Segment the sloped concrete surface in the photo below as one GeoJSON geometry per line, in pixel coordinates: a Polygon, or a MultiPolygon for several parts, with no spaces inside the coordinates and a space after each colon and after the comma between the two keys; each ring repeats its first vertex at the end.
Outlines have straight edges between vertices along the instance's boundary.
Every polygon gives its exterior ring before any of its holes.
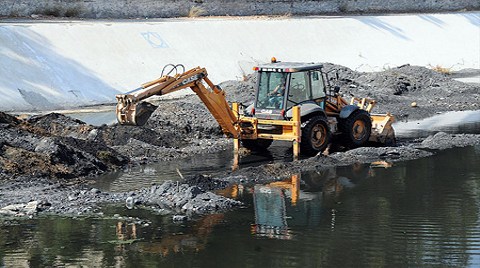
{"type": "Polygon", "coordinates": [[[159,76],[164,65],[170,63],[183,63],[188,69],[199,65],[208,68],[212,80],[217,83],[227,80],[238,79],[249,73],[256,63],[268,61],[272,55],[283,61],[300,61],[333,62],[361,71],[377,71],[408,63],[413,65],[436,66],[457,70],[468,68],[480,69],[480,12],[404,15],[386,16],[249,18],[171,19],[157,20],[97,21],[5,21],[0,23],[0,78],[1,110],[7,111],[24,110],[44,110],[115,101],[114,94],[125,92],[159,76]]]}

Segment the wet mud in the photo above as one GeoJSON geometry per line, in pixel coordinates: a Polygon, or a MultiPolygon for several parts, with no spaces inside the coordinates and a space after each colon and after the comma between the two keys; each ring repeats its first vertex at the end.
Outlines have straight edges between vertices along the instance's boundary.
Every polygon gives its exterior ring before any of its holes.
{"type": "MultiPolygon", "coordinates": [[[[199,175],[187,178],[181,183],[168,181],[163,184],[126,192],[103,192],[89,186],[90,179],[106,172],[124,169],[129,166],[163,161],[167,165],[175,159],[217,152],[232,147],[232,141],[225,138],[213,117],[194,94],[180,99],[158,101],[154,104],[159,106],[145,126],[138,127],[111,125],[93,126],[72,118],[55,113],[22,119],[16,116],[0,112],[0,209],[0,213],[7,215],[34,215],[41,213],[76,215],[101,213],[102,204],[120,204],[128,207],[143,206],[148,207],[159,213],[171,213],[182,219],[179,215],[189,216],[230,209],[242,205],[238,202],[215,194],[215,190],[222,189],[233,183],[251,183],[266,182],[290,176],[298,172],[359,163],[376,163],[381,165],[430,156],[439,150],[480,144],[480,134],[449,134],[441,132],[426,138],[403,140],[395,147],[367,147],[344,151],[333,150],[327,155],[320,155],[298,161],[266,164],[216,174],[214,178],[199,175]]],[[[378,103],[373,112],[390,112],[400,120],[417,120],[447,111],[480,110],[480,85],[463,83],[455,80],[453,76],[422,67],[406,65],[376,73],[359,73],[342,66],[325,63],[326,69],[337,69],[339,79],[330,81],[340,86],[342,95],[374,98],[378,103]]],[[[228,81],[220,84],[229,101],[238,101],[246,106],[254,100],[255,77],[249,75],[245,81],[228,81]]]]}

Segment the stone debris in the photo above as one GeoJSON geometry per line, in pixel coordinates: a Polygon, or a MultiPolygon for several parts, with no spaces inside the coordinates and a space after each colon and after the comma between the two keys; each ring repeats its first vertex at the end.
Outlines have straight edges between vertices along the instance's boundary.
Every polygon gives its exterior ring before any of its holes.
{"type": "Polygon", "coordinates": [[[21,203],[22,204],[14,204],[8,205],[0,209],[0,214],[11,216],[30,216],[35,214],[43,210],[50,205],[49,203],[34,201],[32,201],[25,204],[21,203]]]}
{"type": "Polygon", "coordinates": [[[422,142],[419,148],[423,148],[439,150],[444,150],[449,148],[458,147],[463,147],[476,145],[480,145],[480,135],[472,134],[448,134],[444,132],[438,132],[437,134],[431,135],[424,140],[422,142]]]}
{"type": "Polygon", "coordinates": [[[152,186],[148,194],[140,194],[139,200],[146,205],[155,205],[162,209],[167,209],[173,211],[184,213],[188,215],[197,214],[204,214],[219,211],[223,211],[231,209],[242,204],[241,202],[218,195],[211,192],[207,192],[196,186],[191,186],[177,182],[167,181],[160,185],[152,186]]]}

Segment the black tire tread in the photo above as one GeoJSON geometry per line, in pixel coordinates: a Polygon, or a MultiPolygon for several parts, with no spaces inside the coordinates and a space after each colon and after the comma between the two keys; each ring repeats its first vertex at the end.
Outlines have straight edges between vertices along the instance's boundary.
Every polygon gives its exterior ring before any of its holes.
{"type": "Polygon", "coordinates": [[[352,113],[349,117],[339,122],[339,129],[342,133],[340,142],[346,147],[351,149],[360,147],[365,145],[369,140],[371,134],[372,124],[371,120],[370,115],[366,110],[359,109],[352,113]],[[353,138],[352,128],[354,123],[357,119],[361,119],[365,122],[365,126],[369,134],[363,140],[359,141],[353,138]]]}
{"type": "Polygon", "coordinates": [[[331,134],[328,124],[325,118],[321,116],[314,116],[302,124],[302,134],[300,146],[300,150],[301,154],[306,155],[312,156],[324,151],[327,147],[330,142],[331,134]],[[318,149],[313,147],[310,138],[310,134],[314,126],[320,122],[326,129],[327,137],[324,144],[318,149]]]}

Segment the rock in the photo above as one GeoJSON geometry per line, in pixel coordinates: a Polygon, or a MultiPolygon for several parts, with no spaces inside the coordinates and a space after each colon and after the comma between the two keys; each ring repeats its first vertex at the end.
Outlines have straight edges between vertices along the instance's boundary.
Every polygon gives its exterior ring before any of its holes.
{"type": "Polygon", "coordinates": [[[162,195],[171,189],[174,185],[174,183],[173,182],[169,180],[170,181],[165,181],[162,185],[158,186],[152,186],[151,189],[151,194],[158,195],[162,195]]]}
{"type": "Polygon", "coordinates": [[[41,140],[35,148],[35,152],[48,154],[52,154],[58,151],[59,149],[57,145],[55,143],[53,139],[49,138],[45,138],[41,140]]]}
{"type": "Polygon", "coordinates": [[[50,208],[52,205],[49,201],[45,200],[41,200],[43,201],[39,201],[37,205],[37,211],[43,211],[50,208]]]}
{"type": "Polygon", "coordinates": [[[152,186],[148,192],[149,194],[142,201],[149,206],[153,204],[163,209],[168,209],[172,211],[181,211],[187,214],[204,213],[215,211],[227,210],[242,203],[210,192],[206,192],[202,189],[194,185],[190,186],[187,184],[180,184],[177,182],[167,181],[159,186],[152,186]]]}
{"type": "Polygon", "coordinates": [[[92,129],[88,134],[87,139],[89,140],[93,140],[97,137],[98,133],[98,129],[92,129]]]}
{"type": "Polygon", "coordinates": [[[205,191],[211,191],[213,190],[225,188],[228,184],[228,182],[219,180],[213,179],[211,177],[198,174],[198,175],[191,176],[187,177],[184,183],[193,186],[193,185],[198,187],[205,191]]]}
{"type": "Polygon", "coordinates": [[[186,198],[191,199],[195,198],[198,194],[202,193],[202,191],[199,187],[195,186],[192,186],[188,188],[185,193],[186,198]]]}
{"type": "Polygon", "coordinates": [[[6,206],[0,209],[0,214],[3,214],[17,216],[32,215],[36,213],[37,211],[38,202],[37,201],[33,201],[26,204],[14,204],[6,206]]]}
{"type": "Polygon", "coordinates": [[[90,193],[94,194],[98,194],[102,192],[100,190],[96,188],[92,188],[90,191],[90,193]]]}
{"type": "Polygon", "coordinates": [[[411,107],[417,107],[417,102],[412,102],[411,105],[411,107]]]}
{"type": "Polygon", "coordinates": [[[174,222],[180,222],[187,221],[188,219],[188,217],[184,215],[174,215],[172,218],[174,222]]]}
{"type": "Polygon", "coordinates": [[[25,204],[10,204],[12,205],[8,205],[0,209],[0,213],[3,214],[8,214],[13,215],[18,213],[21,209],[25,207],[25,204]]]}
{"type": "Polygon", "coordinates": [[[135,201],[134,200],[132,196],[130,196],[126,199],[125,204],[128,209],[132,209],[134,206],[135,201]]]}

